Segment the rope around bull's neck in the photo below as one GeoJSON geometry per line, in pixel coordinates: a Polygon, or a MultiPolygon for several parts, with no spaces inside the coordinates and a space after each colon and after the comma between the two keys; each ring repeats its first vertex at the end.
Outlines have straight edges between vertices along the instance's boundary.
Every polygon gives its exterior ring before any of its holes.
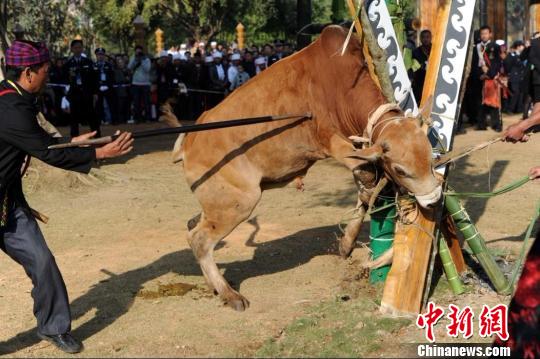
{"type": "Polygon", "coordinates": [[[378,107],[374,112],[369,115],[367,124],[363,134],[364,138],[368,140],[369,146],[373,145],[373,137],[374,131],[379,125],[385,124],[384,128],[379,132],[379,136],[389,124],[394,121],[398,121],[409,117],[405,116],[396,116],[385,119],[381,121],[381,118],[388,113],[396,111],[397,112],[402,113],[402,110],[397,103],[387,103],[378,107]]]}

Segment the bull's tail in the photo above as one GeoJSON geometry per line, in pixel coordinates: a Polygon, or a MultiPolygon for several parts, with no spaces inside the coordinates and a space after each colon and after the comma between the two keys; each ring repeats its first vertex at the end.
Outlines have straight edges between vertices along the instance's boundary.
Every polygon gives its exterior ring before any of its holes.
{"type": "MultiPolygon", "coordinates": [[[[159,119],[160,122],[165,122],[168,126],[173,127],[180,127],[182,126],[180,122],[174,114],[171,105],[167,102],[160,107],[162,114],[159,119]]],[[[175,143],[173,149],[172,153],[172,157],[173,163],[177,163],[183,160],[183,155],[182,146],[185,134],[180,134],[175,143]]]]}
{"type": "Polygon", "coordinates": [[[379,268],[388,265],[392,263],[393,259],[393,247],[391,247],[379,257],[376,259],[372,261],[367,262],[365,265],[366,268],[373,269],[379,268]]]}

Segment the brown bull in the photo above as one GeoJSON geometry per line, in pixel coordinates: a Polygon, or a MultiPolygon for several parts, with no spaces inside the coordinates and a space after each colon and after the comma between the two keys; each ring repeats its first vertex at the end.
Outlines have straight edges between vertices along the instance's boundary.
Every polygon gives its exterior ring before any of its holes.
{"type": "MultiPolygon", "coordinates": [[[[431,147],[417,120],[405,117],[398,111],[394,110],[383,114],[374,126],[371,136],[373,146],[357,151],[348,137],[363,134],[369,114],[385,104],[383,95],[371,79],[363,58],[361,43],[356,39],[351,40],[344,55],[339,55],[346,36],[345,29],[335,26],[325,28],[319,39],[303,50],[277,63],[230,95],[218,106],[202,115],[196,123],[205,123],[225,119],[289,113],[312,113],[313,119],[299,119],[188,134],[177,149],[183,159],[186,179],[202,207],[202,213],[188,222],[188,241],[200,265],[207,282],[227,304],[237,310],[245,310],[249,304],[248,300],[231,288],[220,272],[213,258],[213,251],[216,244],[250,216],[261,197],[262,190],[280,184],[285,184],[304,174],[318,160],[333,157],[352,171],[359,189],[360,210],[365,213],[366,187],[373,187],[376,180],[374,163],[404,191],[416,195],[422,206],[434,204],[440,197],[441,187],[434,175],[431,163],[431,147]]],[[[350,223],[340,243],[340,253],[345,256],[350,255],[361,225],[361,220],[350,223]]]]}

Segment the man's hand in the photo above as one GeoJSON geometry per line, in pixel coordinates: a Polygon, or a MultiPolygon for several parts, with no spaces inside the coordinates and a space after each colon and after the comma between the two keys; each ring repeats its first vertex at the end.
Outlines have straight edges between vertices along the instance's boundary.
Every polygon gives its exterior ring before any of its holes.
{"type": "Polygon", "coordinates": [[[540,178],[540,166],[536,167],[534,167],[530,169],[529,173],[529,177],[531,180],[535,180],[540,178]]]}
{"type": "MultiPolygon", "coordinates": [[[[126,154],[130,152],[133,148],[133,140],[130,132],[122,132],[116,140],[99,148],[96,149],[96,157],[98,160],[101,159],[112,158],[121,156],[126,154]]],[[[120,133],[118,130],[116,134],[120,133]]]]}
{"type": "Polygon", "coordinates": [[[75,137],[74,136],[71,140],[71,142],[75,142],[87,140],[93,138],[97,133],[97,131],[93,131],[93,132],[88,133],[75,137]]]}
{"type": "Polygon", "coordinates": [[[525,133],[526,129],[523,129],[523,123],[517,123],[507,128],[504,134],[505,141],[511,142],[515,143],[519,141],[522,142],[527,142],[529,139],[529,137],[525,135],[525,133]]]}

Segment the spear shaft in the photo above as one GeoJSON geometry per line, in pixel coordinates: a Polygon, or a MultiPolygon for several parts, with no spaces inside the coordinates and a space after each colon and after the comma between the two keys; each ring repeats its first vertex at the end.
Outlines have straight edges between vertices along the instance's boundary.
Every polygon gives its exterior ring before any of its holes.
{"type": "MultiPolygon", "coordinates": [[[[244,118],[224,121],[213,122],[175,127],[171,128],[157,129],[131,133],[133,138],[141,138],[157,136],[169,134],[175,134],[195,132],[226,128],[270,122],[295,118],[304,119],[312,119],[312,113],[304,113],[302,114],[291,114],[276,116],[265,116],[248,118],[244,118]]],[[[119,135],[113,135],[109,136],[81,141],[51,145],[47,149],[57,149],[84,146],[99,145],[110,143],[117,139],[119,135]]]]}

